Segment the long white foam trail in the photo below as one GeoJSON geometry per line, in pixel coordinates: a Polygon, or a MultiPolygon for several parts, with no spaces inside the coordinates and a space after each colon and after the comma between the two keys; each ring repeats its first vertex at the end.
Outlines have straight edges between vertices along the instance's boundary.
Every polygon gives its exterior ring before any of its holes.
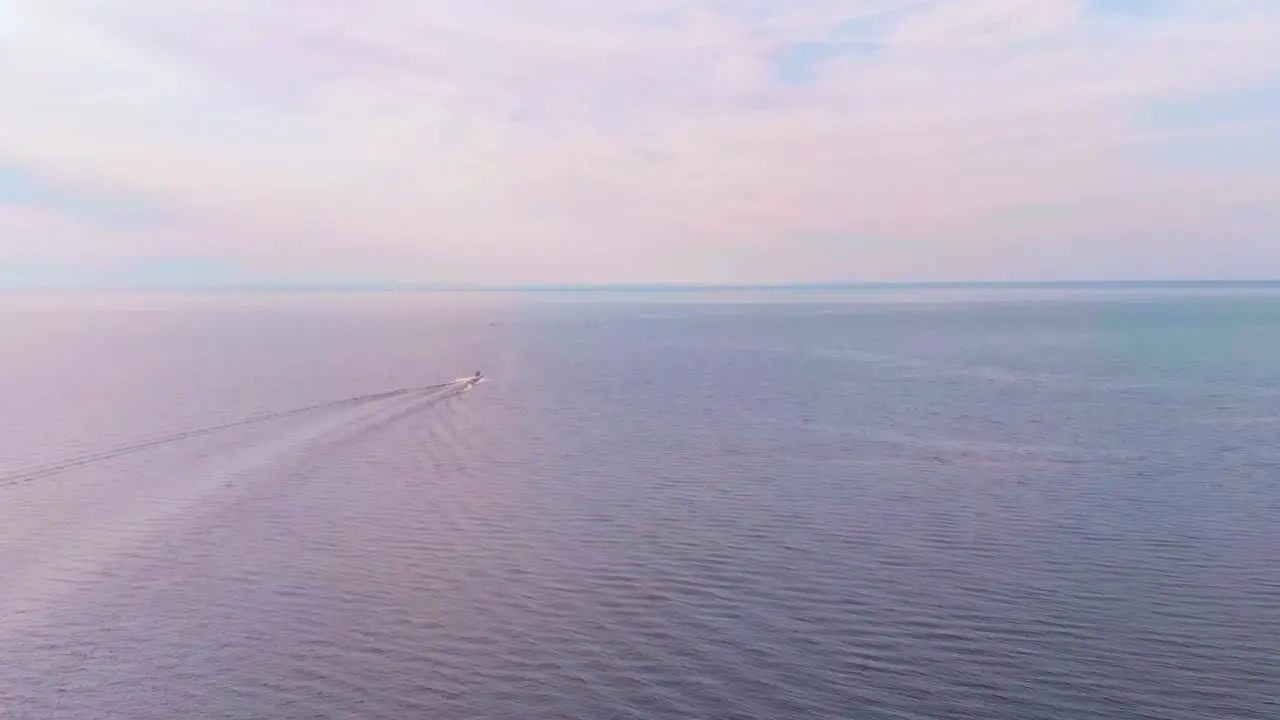
{"type": "Polygon", "coordinates": [[[142,451],[148,449],[247,425],[335,407],[365,403],[409,394],[435,390],[444,396],[456,393],[467,388],[461,381],[454,381],[432,385],[404,388],[343,398],[286,410],[255,414],[233,421],[216,425],[190,429],[149,439],[69,456],[61,459],[0,474],[0,485],[8,486],[45,478],[64,471],[142,451]]]}

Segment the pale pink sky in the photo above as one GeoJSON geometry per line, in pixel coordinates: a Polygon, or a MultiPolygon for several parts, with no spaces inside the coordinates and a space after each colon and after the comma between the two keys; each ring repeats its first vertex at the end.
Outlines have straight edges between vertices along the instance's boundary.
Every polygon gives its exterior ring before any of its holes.
{"type": "Polygon", "coordinates": [[[248,278],[487,283],[592,282],[751,282],[1280,276],[1280,4],[1271,0],[538,0],[310,0],[0,0],[0,264],[45,274],[112,272],[157,261],[207,265],[248,278]]]}

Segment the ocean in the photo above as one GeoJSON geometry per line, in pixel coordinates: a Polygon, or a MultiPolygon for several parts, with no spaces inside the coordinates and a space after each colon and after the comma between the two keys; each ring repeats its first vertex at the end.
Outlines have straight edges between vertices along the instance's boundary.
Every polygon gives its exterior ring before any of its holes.
{"type": "Polygon", "coordinates": [[[14,295],[0,296],[0,717],[8,720],[339,719],[675,719],[1274,720],[1280,709],[1280,288],[1226,286],[727,290],[723,291],[14,295]],[[489,379],[469,390],[435,387],[479,370],[489,379]]]}

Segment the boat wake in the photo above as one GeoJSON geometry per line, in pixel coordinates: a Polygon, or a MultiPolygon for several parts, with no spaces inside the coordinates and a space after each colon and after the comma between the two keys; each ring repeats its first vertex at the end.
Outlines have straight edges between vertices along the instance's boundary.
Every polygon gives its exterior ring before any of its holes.
{"type": "MultiPolygon", "coordinates": [[[[466,391],[478,381],[474,378],[463,378],[432,385],[403,388],[343,398],[286,410],[260,413],[217,425],[195,428],[138,441],[79,453],[44,463],[0,473],[0,486],[11,486],[46,478],[65,471],[143,451],[149,449],[244,426],[332,408],[361,405],[403,396],[418,394],[432,398],[428,405],[466,391]]],[[[418,404],[414,408],[421,409],[424,405],[418,404]]]]}

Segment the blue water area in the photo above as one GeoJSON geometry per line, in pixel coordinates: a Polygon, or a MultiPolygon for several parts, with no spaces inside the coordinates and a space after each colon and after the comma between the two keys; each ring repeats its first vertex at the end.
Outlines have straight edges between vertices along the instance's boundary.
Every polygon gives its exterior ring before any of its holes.
{"type": "Polygon", "coordinates": [[[1280,290],[1219,285],[725,292],[0,296],[0,715],[17,720],[247,718],[794,718],[1010,720],[1276,718],[1280,707],[1280,290]],[[490,380],[467,390],[433,387],[481,369],[490,380]],[[303,412],[241,421],[338,400],[303,412]]]}

